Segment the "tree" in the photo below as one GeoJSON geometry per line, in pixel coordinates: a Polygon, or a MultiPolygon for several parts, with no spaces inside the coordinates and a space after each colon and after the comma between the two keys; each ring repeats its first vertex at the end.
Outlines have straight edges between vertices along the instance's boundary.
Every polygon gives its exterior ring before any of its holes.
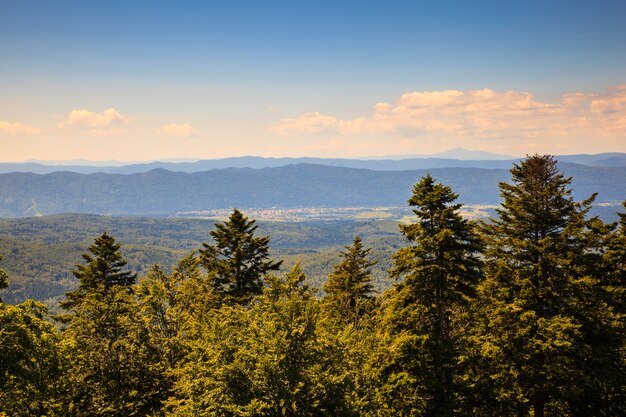
{"type": "Polygon", "coordinates": [[[159,350],[159,354],[168,370],[174,369],[183,358],[186,352],[184,344],[193,334],[195,323],[202,320],[213,309],[217,308],[218,304],[207,278],[201,275],[199,268],[199,261],[193,251],[175,265],[171,274],[167,274],[157,265],[153,266],[147,274],[135,287],[135,293],[149,332],[153,346],[159,350]]]}
{"type": "Polygon", "coordinates": [[[52,415],[57,408],[56,397],[56,383],[60,375],[59,332],[53,324],[46,320],[47,308],[42,304],[30,300],[15,306],[0,303],[0,415],[23,416],[33,416],[52,415]]]}
{"type": "Polygon", "coordinates": [[[341,253],[342,261],[333,267],[333,271],[329,276],[323,287],[326,294],[323,299],[323,304],[329,315],[343,322],[356,324],[366,310],[366,305],[372,298],[373,288],[371,284],[371,269],[377,262],[367,260],[371,249],[364,249],[361,238],[357,235],[354,239],[352,246],[345,246],[346,251],[341,253]]]}
{"type": "Polygon", "coordinates": [[[216,293],[222,295],[226,301],[246,304],[253,296],[262,294],[263,284],[263,276],[270,271],[277,271],[283,261],[275,262],[269,260],[269,237],[254,237],[257,227],[254,220],[250,220],[235,208],[225,223],[216,223],[216,230],[209,232],[216,244],[210,245],[204,242],[200,254],[201,263],[207,271],[214,274],[213,285],[216,293]]]}
{"type": "Polygon", "coordinates": [[[268,285],[263,295],[259,297],[247,309],[240,305],[226,305],[214,310],[200,324],[200,336],[191,342],[191,352],[181,367],[177,370],[176,395],[170,402],[174,415],[187,416],[303,416],[348,415],[345,405],[342,380],[333,378],[331,354],[318,338],[317,329],[319,310],[313,291],[303,284],[306,275],[297,266],[283,277],[267,276],[268,285]]]}
{"type": "MultiPolygon", "coordinates": [[[[626,342],[626,212],[620,212],[618,225],[613,224],[599,230],[600,242],[601,247],[593,249],[593,255],[602,254],[605,268],[596,268],[597,283],[596,292],[590,302],[592,314],[586,327],[591,329],[588,333],[588,340],[593,349],[593,357],[587,361],[588,365],[585,370],[593,383],[588,385],[578,404],[580,410],[579,415],[592,415],[596,413],[603,416],[626,415],[626,342]],[[607,228],[616,227],[613,231],[607,232],[607,228]]],[[[626,209],[626,200],[621,205],[626,209]]]]}
{"type": "Polygon", "coordinates": [[[80,280],[78,290],[68,293],[61,305],[72,313],[65,321],[69,323],[63,332],[63,344],[65,352],[64,404],[73,416],[102,415],[112,416],[147,415],[159,409],[163,398],[161,375],[164,369],[157,350],[151,344],[148,330],[138,304],[133,299],[131,287],[136,277],[134,273],[122,270],[126,263],[119,251],[120,247],[111,236],[104,232],[89,248],[90,254],[82,255],[87,265],[78,265],[73,274],[80,280]]]}
{"type": "MultiPolygon", "coordinates": [[[[4,270],[0,268],[0,290],[7,288],[9,283],[8,276],[8,275],[4,270]]],[[[0,260],[1,262],[3,258],[2,255],[0,255],[0,260]]],[[[0,303],[2,303],[2,299],[0,296],[0,303]]]]}
{"type": "Polygon", "coordinates": [[[78,288],[74,291],[66,293],[66,299],[60,303],[63,308],[69,310],[78,306],[88,293],[102,291],[106,292],[111,288],[115,286],[121,286],[129,290],[136,280],[138,274],[124,270],[127,262],[119,251],[121,244],[115,242],[115,239],[105,231],[102,235],[95,239],[94,243],[88,247],[89,252],[82,255],[85,265],[76,265],[76,269],[72,273],[79,281],[78,288]]]}
{"type": "Polygon", "coordinates": [[[569,187],[571,180],[558,171],[557,162],[550,156],[533,155],[511,168],[512,184],[501,183],[502,206],[497,210],[498,218],[484,224],[483,228],[486,244],[486,280],[479,288],[479,299],[476,304],[471,352],[468,356],[469,379],[475,387],[474,398],[483,399],[476,407],[478,415],[532,415],[542,417],[547,413],[558,415],[601,415],[599,410],[585,410],[586,392],[596,384],[592,381],[598,375],[591,365],[603,343],[595,337],[606,333],[612,314],[611,307],[599,297],[601,289],[602,250],[597,230],[607,231],[595,219],[587,220],[586,216],[595,196],[578,203],[573,200],[569,187]]]}
{"type": "Polygon", "coordinates": [[[394,256],[395,265],[390,274],[398,280],[389,297],[385,324],[390,351],[383,371],[386,381],[380,392],[387,396],[390,414],[403,415],[425,414],[431,416],[449,416],[455,408],[455,378],[458,373],[458,342],[460,331],[455,320],[469,303],[481,274],[481,262],[478,257],[481,246],[472,224],[458,213],[461,205],[454,203],[458,196],[448,187],[436,182],[429,173],[413,187],[413,194],[409,200],[418,221],[401,227],[402,234],[413,244],[398,251],[394,256]],[[404,398],[394,394],[395,390],[404,393],[404,398]]]}
{"type": "MultiPolygon", "coordinates": [[[[626,212],[618,213],[619,218],[618,227],[609,237],[607,241],[607,250],[605,256],[609,269],[604,282],[607,291],[611,296],[611,300],[614,307],[622,316],[622,319],[626,318],[626,279],[626,212]]],[[[626,201],[624,201],[621,206],[626,210],[626,201]]]]}

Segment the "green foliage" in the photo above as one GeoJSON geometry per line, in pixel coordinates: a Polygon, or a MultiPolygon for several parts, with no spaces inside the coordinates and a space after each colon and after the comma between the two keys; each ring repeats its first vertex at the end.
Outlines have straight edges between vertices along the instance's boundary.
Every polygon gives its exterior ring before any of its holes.
{"type": "Polygon", "coordinates": [[[208,318],[199,323],[199,335],[191,343],[191,351],[185,363],[177,370],[176,395],[169,403],[175,416],[301,416],[346,415],[342,392],[342,380],[334,378],[329,368],[331,355],[317,337],[317,324],[319,309],[311,291],[302,284],[306,277],[297,266],[282,278],[269,275],[267,290],[249,308],[233,305],[214,310],[208,318]]]}
{"type": "MultiPolygon", "coordinates": [[[[259,229],[276,237],[277,251],[293,269],[282,276],[271,275],[281,264],[270,260],[269,237],[256,237],[257,225],[237,210],[211,232],[215,244],[205,244],[198,257],[195,251],[211,221],[170,219],[121,219],[72,215],[12,222],[0,220],[0,232],[11,235],[0,242],[13,281],[4,300],[24,291],[46,295],[41,282],[63,289],[79,281],[62,305],[70,311],[61,332],[46,319],[46,306],[32,301],[15,306],[0,303],[0,416],[342,416],[394,417],[399,416],[614,416],[626,414],[626,302],[626,214],[621,213],[619,223],[607,224],[588,215],[593,197],[577,204],[551,156],[533,156],[512,168],[513,184],[501,184],[503,203],[495,220],[483,224],[480,240],[473,223],[460,217],[456,193],[427,175],[414,186],[410,202],[416,221],[401,227],[404,238],[389,233],[392,222],[306,222],[295,224],[262,223],[259,229]],[[133,242],[125,247],[130,263],[120,254],[120,246],[107,232],[97,237],[70,278],[71,259],[86,245],[85,236],[111,227],[133,242]],[[396,281],[392,289],[377,297],[372,294],[385,285],[379,280],[387,266],[396,281]],[[43,270],[48,281],[33,279],[28,289],[25,270],[33,278],[43,270]],[[160,258],[169,260],[165,267],[147,266],[160,258]],[[312,287],[327,277],[323,294],[312,287]],[[39,229],[38,241],[24,238],[39,229]],[[303,271],[314,271],[313,280],[303,271]]],[[[8,274],[0,269],[0,287],[8,274]]]]}
{"type": "Polygon", "coordinates": [[[163,371],[162,363],[151,343],[150,335],[139,307],[130,293],[137,274],[123,270],[126,263],[119,251],[120,247],[110,235],[103,233],[89,248],[90,254],[82,255],[87,265],[78,265],[73,274],[80,280],[79,289],[67,294],[67,299],[60,304],[72,313],[63,320],[69,323],[63,333],[63,348],[67,359],[64,365],[64,386],[62,402],[68,413],[78,416],[91,416],[100,415],[113,416],[144,415],[158,409],[163,396],[161,375],[163,371]]]}
{"type": "MultiPolygon", "coordinates": [[[[607,272],[604,276],[603,285],[610,296],[609,299],[612,303],[613,308],[620,313],[623,319],[626,312],[626,212],[618,213],[619,217],[619,221],[617,230],[610,234],[606,241],[607,247],[605,257],[607,268],[607,272]]],[[[624,201],[623,206],[626,210],[626,201],[624,201]]]]}
{"type": "Polygon", "coordinates": [[[610,347],[612,337],[604,338],[612,332],[613,310],[599,296],[601,292],[602,253],[598,231],[607,231],[594,220],[585,219],[594,196],[580,203],[574,201],[568,188],[571,180],[559,173],[554,158],[534,155],[512,168],[512,184],[500,183],[503,199],[502,208],[498,210],[499,218],[483,226],[487,246],[486,259],[487,280],[480,286],[480,299],[476,306],[475,326],[467,365],[472,370],[467,376],[476,389],[471,398],[480,400],[476,407],[486,415],[552,414],[565,415],[616,415],[609,411],[607,403],[594,409],[587,409],[588,394],[593,387],[595,398],[603,397],[603,384],[596,381],[607,368],[608,362],[592,364],[591,358],[599,358],[599,351],[610,347]]]}
{"type": "Polygon", "coordinates": [[[45,319],[46,309],[43,304],[31,301],[15,306],[0,303],[0,415],[4,414],[12,416],[38,416],[47,415],[57,409],[55,388],[57,379],[61,376],[60,367],[59,334],[56,328],[45,319]]]}
{"type": "Polygon", "coordinates": [[[357,235],[354,239],[352,246],[345,246],[346,252],[340,252],[342,260],[339,264],[335,265],[324,286],[325,295],[323,301],[325,311],[336,320],[356,324],[371,305],[373,287],[371,283],[371,268],[377,263],[368,259],[371,249],[364,249],[361,238],[357,235]]]}
{"type": "Polygon", "coordinates": [[[263,283],[263,276],[270,271],[275,271],[280,268],[281,262],[274,262],[269,260],[269,237],[255,237],[254,233],[257,228],[254,220],[250,220],[235,208],[226,222],[216,224],[216,230],[211,231],[210,234],[216,245],[204,243],[200,253],[201,262],[207,271],[212,274],[213,286],[216,293],[224,297],[225,301],[245,304],[254,296],[262,293],[263,283]]]}
{"type": "Polygon", "coordinates": [[[168,375],[184,358],[187,352],[186,344],[190,338],[195,337],[195,326],[220,305],[219,297],[215,294],[210,278],[201,274],[199,266],[199,260],[193,251],[180,261],[174,268],[171,274],[165,274],[159,266],[155,265],[140,281],[135,288],[135,294],[150,337],[150,344],[158,353],[165,371],[168,375]]]}
{"type": "Polygon", "coordinates": [[[85,253],[82,256],[87,265],[76,265],[76,269],[72,272],[79,281],[79,285],[77,289],[66,294],[66,298],[60,305],[65,309],[73,309],[79,306],[84,298],[89,294],[98,291],[108,292],[113,286],[120,286],[128,288],[135,283],[137,274],[130,271],[125,271],[124,268],[127,263],[119,251],[121,244],[115,243],[115,239],[107,233],[105,231],[102,235],[95,239],[94,243],[88,248],[90,253],[85,253]]]}
{"type": "Polygon", "coordinates": [[[384,385],[379,389],[391,415],[410,415],[426,413],[431,416],[450,416],[456,405],[456,378],[460,372],[458,364],[460,327],[455,317],[462,313],[469,303],[474,293],[474,288],[481,275],[481,263],[477,256],[481,247],[472,225],[459,214],[460,204],[453,204],[458,196],[447,186],[437,183],[430,175],[426,175],[413,187],[413,194],[409,201],[417,218],[415,223],[401,226],[402,232],[413,245],[399,250],[394,257],[395,266],[391,271],[392,276],[402,280],[397,283],[389,297],[385,321],[388,350],[383,370],[384,385]]]}
{"type": "Polygon", "coordinates": [[[144,319],[149,336],[151,345],[157,349],[165,367],[171,370],[183,358],[183,351],[179,338],[184,319],[177,309],[178,305],[180,286],[183,276],[176,271],[171,275],[166,275],[159,266],[155,265],[144,278],[140,280],[135,289],[135,293],[139,304],[141,315],[144,319]]]}
{"type": "Polygon", "coordinates": [[[67,359],[64,369],[64,394],[62,400],[69,414],[77,416],[113,416],[146,415],[159,409],[163,394],[162,366],[157,352],[150,343],[149,333],[145,327],[139,308],[125,287],[113,286],[107,291],[96,291],[85,294],[79,305],[75,307],[75,315],[63,334],[63,347],[67,359]]]}
{"type": "MultiPolygon", "coordinates": [[[[0,268],[0,290],[7,288],[9,283],[8,275],[4,270],[0,268]]],[[[0,255],[0,260],[1,262],[3,258],[2,255],[0,255]]],[[[2,303],[2,298],[0,298],[0,303],[2,303]]]]}
{"type": "MultiPolygon", "coordinates": [[[[213,228],[215,221],[200,219],[161,218],[123,218],[106,216],[68,214],[63,215],[21,219],[0,219],[0,252],[6,255],[2,266],[11,277],[10,287],[0,293],[6,303],[17,304],[30,298],[46,303],[53,314],[58,314],[58,303],[66,293],[77,289],[77,280],[70,271],[86,247],[93,243],[93,237],[101,234],[104,229],[124,243],[124,256],[128,260],[127,269],[144,274],[157,262],[167,274],[190,251],[198,248],[206,238],[207,229],[213,228]]],[[[272,236],[271,257],[283,260],[287,271],[299,261],[310,285],[320,289],[336,263],[337,252],[352,241],[355,235],[363,236],[364,243],[372,248],[371,259],[378,263],[372,268],[373,287],[379,292],[389,287],[386,270],[391,266],[391,254],[403,244],[404,240],[397,232],[397,223],[390,221],[310,221],[292,223],[260,222],[257,233],[272,236]]]]}

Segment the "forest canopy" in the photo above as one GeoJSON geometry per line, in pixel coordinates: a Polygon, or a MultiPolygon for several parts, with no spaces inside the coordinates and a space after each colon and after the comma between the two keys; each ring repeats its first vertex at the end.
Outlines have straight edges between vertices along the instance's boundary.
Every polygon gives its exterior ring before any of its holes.
{"type": "MultiPolygon", "coordinates": [[[[408,200],[413,220],[399,229],[406,243],[389,258],[391,286],[387,291],[376,291],[371,273],[377,262],[359,235],[336,255],[334,268],[320,288],[311,287],[299,263],[280,272],[281,261],[271,257],[272,238],[259,232],[254,220],[235,208],[227,220],[214,224],[209,240],[198,250],[187,251],[169,272],[156,263],[148,271],[132,271],[124,255],[124,245],[107,231],[96,237],[71,271],[79,285],[63,297],[61,314],[49,315],[45,305],[31,300],[15,305],[0,302],[0,415],[15,416],[472,416],[614,416],[626,414],[626,299],[626,213],[620,213],[618,222],[606,223],[588,214],[595,195],[578,202],[572,197],[571,178],[564,176],[551,156],[532,155],[512,167],[510,181],[499,184],[502,201],[495,218],[479,221],[463,218],[457,192],[427,173],[414,186],[408,200]]],[[[11,277],[0,268],[0,288],[8,286],[11,277]]]]}

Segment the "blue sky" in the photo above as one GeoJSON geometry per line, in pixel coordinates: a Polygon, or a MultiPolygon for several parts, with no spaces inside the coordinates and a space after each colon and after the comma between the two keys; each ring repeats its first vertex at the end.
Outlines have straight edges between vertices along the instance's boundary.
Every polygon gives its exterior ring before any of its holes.
{"type": "Polygon", "coordinates": [[[626,151],[626,2],[620,1],[342,1],[219,1],[197,2],[167,1],[0,1],[0,143],[4,160],[87,158],[133,160],[186,157],[205,158],[251,154],[270,156],[350,156],[433,153],[457,146],[511,154],[626,151]]]}

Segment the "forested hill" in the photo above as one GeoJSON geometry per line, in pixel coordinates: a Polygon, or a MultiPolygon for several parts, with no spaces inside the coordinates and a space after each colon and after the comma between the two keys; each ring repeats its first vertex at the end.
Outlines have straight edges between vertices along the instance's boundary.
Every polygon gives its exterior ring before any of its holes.
{"type": "MultiPolygon", "coordinates": [[[[0,217],[16,217],[73,212],[86,213],[141,215],[169,215],[179,212],[236,207],[313,207],[404,206],[412,186],[427,170],[393,171],[379,171],[308,164],[295,164],[282,167],[257,169],[241,168],[218,169],[195,173],[173,172],[161,169],[135,174],[83,174],[60,172],[43,175],[28,173],[16,173],[0,174],[0,217]]],[[[510,174],[504,169],[454,168],[428,169],[435,178],[453,187],[460,195],[460,201],[466,204],[496,204],[499,200],[498,182],[509,180],[510,174]]],[[[622,201],[626,195],[626,168],[595,167],[564,163],[559,166],[569,176],[573,176],[574,197],[578,199],[585,198],[598,191],[598,201],[622,201]]]]}

